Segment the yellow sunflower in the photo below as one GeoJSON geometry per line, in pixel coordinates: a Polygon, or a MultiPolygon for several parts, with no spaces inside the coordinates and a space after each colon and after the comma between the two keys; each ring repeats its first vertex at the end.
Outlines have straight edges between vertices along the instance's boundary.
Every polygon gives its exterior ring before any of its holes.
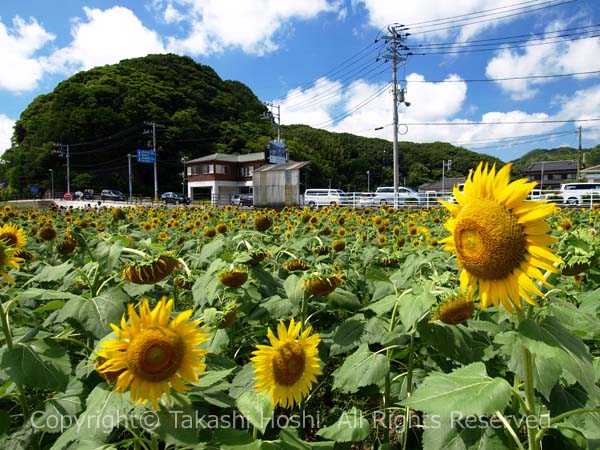
{"type": "Polygon", "coordinates": [[[12,277],[5,272],[4,269],[7,266],[19,270],[19,264],[25,260],[23,258],[17,257],[14,254],[15,249],[6,245],[4,241],[0,240],[0,275],[7,280],[10,284],[14,285],[15,283],[12,277]]]}
{"type": "Polygon", "coordinates": [[[551,228],[544,218],[552,213],[555,207],[551,202],[526,200],[535,183],[522,179],[510,182],[510,163],[496,172],[495,164],[491,169],[480,163],[477,169],[470,173],[462,192],[455,188],[454,193],[457,203],[441,202],[453,215],[446,223],[445,228],[453,234],[439,242],[445,244],[445,250],[456,253],[458,263],[461,268],[460,285],[463,292],[468,291],[470,298],[478,286],[482,310],[490,304],[498,307],[500,302],[509,312],[514,313],[513,305],[522,308],[521,298],[531,305],[537,305],[532,295],[544,296],[533,280],[549,285],[540,269],[556,273],[560,272],[553,264],[562,262],[548,247],[557,240],[547,234],[551,228]]]}
{"type": "Polygon", "coordinates": [[[165,393],[170,397],[171,387],[178,392],[186,391],[185,381],[194,382],[198,381],[198,373],[205,370],[204,358],[207,351],[196,347],[207,339],[208,335],[203,332],[205,326],[200,326],[200,320],[190,321],[192,310],[183,311],[170,321],[173,304],[173,299],[167,300],[164,296],[151,311],[147,298],[143,300],[139,308],[139,317],[132,304],[128,305],[129,324],[123,315],[120,326],[110,324],[119,339],[102,342],[102,349],[96,353],[106,361],[96,369],[102,374],[120,373],[114,390],[123,393],[129,386],[131,399],[137,403],[145,403],[150,400],[154,409],[158,409],[158,401],[165,393]]]}
{"type": "Polygon", "coordinates": [[[273,406],[280,405],[285,408],[291,408],[296,404],[300,404],[303,398],[308,394],[318,375],[322,374],[319,366],[320,362],[317,348],[320,341],[319,333],[311,334],[312,327],[307,328],[300,334],[301,323],[296,323],[292,319],[287,330],[282,320],[279,323],[277,329],[277,338],[269,327],[267,334],[271,345],[258,345],[251,358],[255,370],[256,390],[270,395],[273,406]]]}
{"type": "Polygon", "coordinates": [[[24,247],[26,243],[27,239],[25,231],[21,228],[13,224],[5,224],[0,227],[0,240],[5,242],[7,246],[17,249],[24,247]]]}

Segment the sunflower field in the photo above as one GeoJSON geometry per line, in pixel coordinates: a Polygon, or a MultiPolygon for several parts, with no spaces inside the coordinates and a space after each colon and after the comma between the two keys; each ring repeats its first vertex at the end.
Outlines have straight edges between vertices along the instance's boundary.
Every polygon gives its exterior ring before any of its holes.
{"type": "Polygon", "coordinates": [[[600,449],[600,237],[600,208],[560,208],[550,202],[525,200],[534,186],[524,180],[509,181],[509,167],[498,170],[480,165],[468,178],[463,192],[455,192],[456,201],[428,209],[285,208],[281,210],[213,206],[21,209],[7,203],[0,211],[1,338],[0,357],[0,440],[3,449],[148,449],[477,449],[600,449]]]}

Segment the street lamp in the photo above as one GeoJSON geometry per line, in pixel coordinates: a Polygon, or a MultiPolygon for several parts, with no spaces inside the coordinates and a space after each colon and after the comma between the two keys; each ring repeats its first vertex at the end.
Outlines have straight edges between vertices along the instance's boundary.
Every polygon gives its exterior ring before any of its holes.
{"type": "Polygon", "coordinates": [[[367,177],[367,192],[370,192],[370,170],[368,170],[366,171],[367,177]]]}
{"type": "Polygon", "coordinates": [[[51,198],[54,199],[54,180],[53,169],[49,169],[49,171],[51,175],[51,198]]]}
{"type": "Polygon", "coordinates": [[[183,170],[181,174],[182,178],[182,195],[185,196],[186,194],[186,174],[187,176],[186,169],[186,164],[189,158],[185,156],[181,158],[181,162],[183,165],[183,170]]]}

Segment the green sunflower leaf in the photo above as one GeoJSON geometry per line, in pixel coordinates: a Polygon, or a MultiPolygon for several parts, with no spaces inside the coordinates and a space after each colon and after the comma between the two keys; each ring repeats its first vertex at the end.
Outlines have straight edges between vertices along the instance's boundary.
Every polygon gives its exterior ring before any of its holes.
{"type": "Polygon", "coordinates": [[[308,450],[316,448],[326,450],[333,450],[336,443],[332,441],[318,442],[304,442],[298,435],[298,431],[294,428],[290,426],[282,429],[277,440],[273,441],[264,441],[261,447],[261,450],[308,450]]]}
{"type": "Polygon", "coordinates": [[[498,410],[503,411],[511,398],[511,386],[507,381],[501,378],[492,378],[487,375],[485,364],[478,362],[455,370],[449,374],[439,373],[431,373],[409,398],[400,402],[404,405],[427,413],[445,418],[453,417],[457,415],[466,416],[480,416],[493,413],[498,410]]]}
{"type": "Polygon", "coordinates": [[[50,339],[35,339],[26,343],[17,343],[13,349],[4,351],[1,363],[2,367],[14,382],[34,387],[59,391],[63,391],[67,385],[71,368],[68,354],[63,348],[50,339]]]}
{"type": "Polygon", "coordinates": [[[333,424],[318,431],[316,435],[338,442],[359,442],[369,437],[370,427],[369,421],[363,416],[363,412],[353,407],[350,411],[344,411],[338,420],[333,424]]]}
{"type": "Polygon", "coordinates": [[[512,448],[503,430],[502,424],[496,419],[488,416],[478,417],[461,418],[457,416],[450,420],[442,420],[438,417],[427,416],[424,423],[423,444],[423,448],[429,450],[495,450],[512,448]]]}
{"type": "Polygon", "coordinates": [[[254,392],[244,392],[236,399],[236,404],[241,413],[249,420],[251,424],[263,433],[271,421],[274,409],[270,397],[263,394],[262,393],[258,394],[254,392]]]}
{"type": "Polygon", "coordinates": [[[364,343],[356,351],[345,360],[342,366],[333,373],[334,381],[333,388],[343,392],[352,393],[357,391],[361,387],[373,384],[382,386],[386,375],[390,369],[389,361],[384,355],[371,352],[368,347],[368,344],[364,343]]]}

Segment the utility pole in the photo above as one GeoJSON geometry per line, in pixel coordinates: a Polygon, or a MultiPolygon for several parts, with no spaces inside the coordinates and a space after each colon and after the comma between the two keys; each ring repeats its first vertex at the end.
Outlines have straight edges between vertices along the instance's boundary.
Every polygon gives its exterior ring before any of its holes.
{"type": "Polygon", "coordinates": [[[132,154],[128,153],[127,155],[128,159],[128,176],[129,196],[129,201],[131,205],[133,203],[132,194],[132,183],[133,179],[132,168],[132,161],[131,163],[132,154]]]}
{"type": "MultiPolygon", "coordinates": [[[[144,122],[147,125],[151,125],[152,127],[151,134],[152,132],[152,148],[154,155],[154,202],[158,203],[158,193],[157,160],[158,162],[156,143],[156,125],[154,121],[144,122]]],[[[146,133],[150,133],[150,129],[143,132],[146,133]]]]}
{"type": "Polygon", "coordinates": [[[186,164],[189,158],[185,156],[181,158],[181,162],[183,165],[183,170],[181,174],[182,178],[182,195],[186,197],[186,189],[187,173],[187,169],[186,164]]]}
{"type": "Polygon", "coordinates": [[[54,199],[54,173],[53,169],[49,169],[49,171],[51,175],[51,198],[54,199]]]}
{"type": "Polygon", "coordinates": [[[53,153],[58,153],[59,157],[63,157],[63,151],[65,151],[66,163],[66,192],[71,192],[70,187],[70,151],[69,144],[64,145],[60,143],[56,143],[54,147],[59,147],[59,150],[54,150],[53,153]]]}
{"type": "Polygon", "coordinates": [[[577,170],[577,179],[580,180],[581,178],[581,162],[582,142],[582,128],[580,125],[578,128],[578,149],[577,170]]]}
{"type": "Polygon", "coordinates": [[[274,119],[276,118],[277,136],[277,142],[281,142],[281,131],[280,110],[280,105],[275,105],[272,103],[268,102],[264,102],[264,105],[270,108],[270,117],[274,119]],[[277,114],[274,114],[273,109],[277,107],[277,114]]]}
{"type": "Polygon", "coordinates": [[[398,163],[398,104],[404,102],[406,106],[410,106],[410,102],[405,102],[404,96],[406,89],[402,88],[398,91],[397,76],[397,67],[399,63],[405,63],[407,56],[411,54],[406,52],[409,49],[404,44],[409,34],[405,32],[409,28],[396,24],[388,26],[388,34],[383,37],[387,45],[387,52],[382,58],[387,61],[392,61],[392,76],[393,108],[393,173],[394,195],[394,208],[398,208],[398,186],[399,182],[398,163]],[[406,51],[401,54],[400,51],[406,51]]]}
{"type": "Polygon", "coordinates": [[[370,192],[370,170],[368,170],[366,171],[367,177],[367,192],[370,192]]]}

